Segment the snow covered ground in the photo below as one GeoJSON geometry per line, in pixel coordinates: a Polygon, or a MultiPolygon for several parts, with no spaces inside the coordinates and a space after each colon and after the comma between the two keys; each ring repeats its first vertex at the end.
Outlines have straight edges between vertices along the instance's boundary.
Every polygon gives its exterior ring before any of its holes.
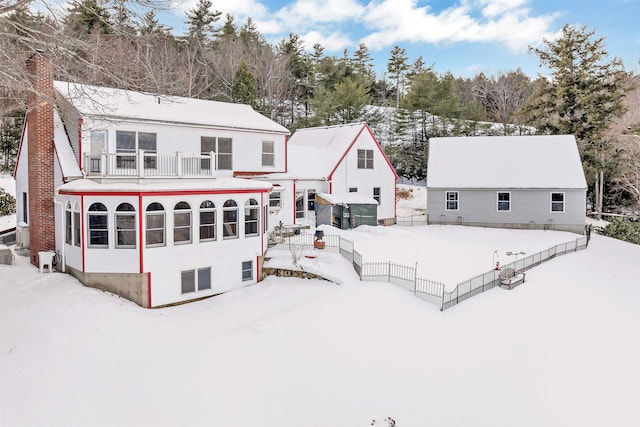
{"type": "MultiPolygon", "coordinates": [[[[511,291],[495,288],[443,312],[402,289],[386,283],[359,282],[349,263],[325,251],[313,266],[328,269],[342,284],[316,280],[269,278],[259,284],[210,299],[171,308],[147,310],[118,297],[83,286],[66,274],[41,274],[20,255],[13,266],[0,265],[0,426],[140,426],[213,425],[236,426],[352,426],[387,425],[381,420],[391,416],[399,426],[636,426],[640,417],[637,400],[640,377],[640,343],[637,338],[640,325],[640,247],[596,235],[587,250],[560,257],[529,271],[526,283],[511,291]]],[[[475,259],[485,272],[500,238],[501,230],[435,226],[414,228],[390,227],[352,231],[356,249],[370,256],[388,256],[417,246],[458,247],[455,257],[436,250],[422,256],[437,259],[438,268],[456,274],[475,259]],[[409,242],[412,233],[417,243],[409,242]]],[[[516,231],[508,236],[509,250],[528,250],[524,242],[550,245],[546,238],[516,231]]]]}

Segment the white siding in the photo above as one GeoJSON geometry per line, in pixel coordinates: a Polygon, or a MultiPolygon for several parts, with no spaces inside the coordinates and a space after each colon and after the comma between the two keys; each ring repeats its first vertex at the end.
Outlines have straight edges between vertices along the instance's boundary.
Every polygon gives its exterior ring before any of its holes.
{"type": "Polygon", "coordinates": [[[363,131],[334,173],[332,183],[332,194],[348,193],[350,188],[356,187],[359,193],[373,197],[373,189],[377,187],[381,188],[381,204],[378,208],[378,219],[395,218],[395,176],[380,149],[369,132],[363,131]],[[373,150],[373,169],[358,169],[358,149],[373,150]]]}
{"type": "MultiPolygon", "coordinates": [[[[179,152],[186,154],[200,154],[200,140],[201,136],[232,138],[233,164],[233,171],[248,172],[285,172],[285,136],[263,132],[219,130],[211,128],[141,122],[126,122],[92,121],[88,119],[83,124],[83,153],[90,153],[90,131],[95,130],[107,130],[107,152],[116,153],[116,130],[157,133],[157,154],[173,155],[179,152]],[[262,141],[274,141],[274,166],[262,166],[262,141]]],[[[221,171],[217,176],[231,176],[233,172],[221,171]]]]}

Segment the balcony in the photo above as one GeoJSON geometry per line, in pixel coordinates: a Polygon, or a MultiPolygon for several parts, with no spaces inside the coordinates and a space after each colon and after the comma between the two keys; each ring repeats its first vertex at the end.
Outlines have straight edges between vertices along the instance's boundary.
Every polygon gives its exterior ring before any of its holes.
{"type": "Polygon", "coordinates": [[[134,153],[111,153],[103,152],[97,155],[93,154],[85,154],[85,171],[88,177],[123,178],[148,178],[181,177],[187,178],[200,177],[215,177],[217,168],[215,152],[207,155],[186,155],[179,152],[170,155],[145,152],[141,149],[134,153]]]}

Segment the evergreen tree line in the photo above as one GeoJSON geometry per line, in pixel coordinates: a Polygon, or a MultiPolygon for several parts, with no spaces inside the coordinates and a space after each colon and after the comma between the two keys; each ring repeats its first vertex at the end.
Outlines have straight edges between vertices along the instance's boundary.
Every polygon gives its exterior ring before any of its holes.
{"type": "MultiPolygon", "coordinates": [[[[320,43],[308,48],[296,33],[274,44],[268,43],[250,17],[240,24],[233,15],[222,16],[210,0],[201,0],[185,14],[186,34],[176,36],[171,28],[161,23],[156,10],[125,0],[74,0],[60,19],[32,12],[18,0],[9,12],[0,10],[0,114],[4,123],[18,123],[10,118],[24,116],[26,93],[33,89],[25,75],[24,62],[38,48],[51,55],[56,79],[163,94],[245,103],[292,130],[302,127],[368,121],[400,175],[410,179],[425,179],[429,137],[440,136],[544,133],[553,134],[566,133],[576,135],[588,178],[590,199],[599,212],[604,205],[626,203],[640,207],[640,118],[636,75],[625,71],[618,59],[609,59],[603,41],[585,27],[565,26],[559,39],[544,42],[542,48],[530,50],[551,73],[550,77],[532,79],[518,69],[489,76],[481,73],[471,78],[458,78],[449,73],[438,73],[421,56],[410,62],[404,48],[393,46],[383,74],[377,76],[368,46],[362,44],[352,53],[345,49],[341,56],[326,55],[320,43]]],[[[2,132],[3,163],[9,167],[16,132],[2,132]]]]}

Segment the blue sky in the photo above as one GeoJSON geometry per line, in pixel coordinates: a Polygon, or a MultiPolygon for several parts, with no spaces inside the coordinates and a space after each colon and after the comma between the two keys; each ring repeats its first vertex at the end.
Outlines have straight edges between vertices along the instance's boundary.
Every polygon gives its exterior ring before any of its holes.
{"type": "MultiPolygon", "coordinates": [[[[351,0],[212,0],[215,9],[235,16],[239,26],[250,16],[269,42],[275,43],[293,33],[300,34],[309,50],[317,42],[324,46],[326,54],[341,56],[345,47],[352,54],[360,42],[364,42],[372,53],[379,79],[386,66],[390,52],[395,44],[405,48],[411,62],[419,55],[438,72],[451,71],[455,76],[470,77],[482,71],[490,75],[519,68],[532,77],[543,72],[535,55],[528,53],[527,46],[539,45],[543,39],[555,39],[565,23],[583,25],[595,31],[597,36],[605,37],[605,43],[610,55],[620,57],[628,70],[640,71],[640,0],[351,0]]],[[[178,34],[183,29],[184,11],[194,7],[198,0],[184,0],[172,11],[174,18],[166,24],[172,25],[178,34]]]]}

